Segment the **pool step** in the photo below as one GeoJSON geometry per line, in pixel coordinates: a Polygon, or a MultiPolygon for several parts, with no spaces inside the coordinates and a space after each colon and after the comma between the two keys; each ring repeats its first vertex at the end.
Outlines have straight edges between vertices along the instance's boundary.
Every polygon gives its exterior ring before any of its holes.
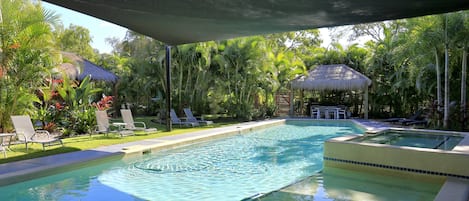
{"type": "Polygon", "coordinates": [[[449,176],[447,180],[439,192],[434,200],[435,201],[445,201],[449,200],[456,201],[465,201],[469,200],[469,181],[461,179],[450,177],[449,176]]]}
{"type": "Polygon", "coordinates": [[[143,154],[141,155],[152,153],[151,148],[150,146],[142,145],[132,145],[134,146],[130,146],[122,148],[122,151],[126,153],[127,154],[143,154]]]}

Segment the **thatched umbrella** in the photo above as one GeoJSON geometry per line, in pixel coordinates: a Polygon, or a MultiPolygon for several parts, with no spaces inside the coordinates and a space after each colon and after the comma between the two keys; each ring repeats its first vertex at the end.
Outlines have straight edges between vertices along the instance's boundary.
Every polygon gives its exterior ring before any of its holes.
{"type": "MultiPolygon", "coordinates": [[[[368,117],[368,88],[371,84],[371,80],[367,77],[344,64],[336,64],[332,65],[321,65],[312,70],[308,71],[308,75],[303,75],[296,78],[291,82],[292,89],[322,90],[364,90],[364,97],[365,119],[369,118],[368,117]]],[[[293,104],[291,104],[291,113],[293,110],[293,104]]],[[[294,97],[292,95],[291,99],[294,97]]]]}

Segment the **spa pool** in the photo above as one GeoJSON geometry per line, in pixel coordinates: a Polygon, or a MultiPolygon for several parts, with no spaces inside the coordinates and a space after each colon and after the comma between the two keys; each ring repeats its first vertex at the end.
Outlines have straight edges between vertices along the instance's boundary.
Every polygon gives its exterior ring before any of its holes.
{"type": "Polygon", "coordinates": [[[381,144],[385,144],[399,146],[403,146],[425,148],[447,150],[452,150],[464,137],[460,135],[455,134],[433,133],[426,133],[421,131],[405,130],[385,130],[387,131],[380,132],[374,135],[364,135],[364,136],[352,139],[351,141],[356,142],[374,143],[381,144]]]}

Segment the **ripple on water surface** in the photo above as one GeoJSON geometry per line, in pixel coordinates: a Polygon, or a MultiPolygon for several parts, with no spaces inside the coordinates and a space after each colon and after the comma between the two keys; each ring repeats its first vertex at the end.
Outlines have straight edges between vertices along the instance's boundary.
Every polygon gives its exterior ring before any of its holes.
{"type": "Polygon", "coordinates": [[[144,199],[167,198],[182,200],[225,200],[229,198],[239,200],[260,192],[268,192],[274,190],[319,171],[322,167],[322,145],[325,140],[346,133],[360,132],[351,127],[337,126],[316,126],[300,123],[300,124],[285,125],[214,141],[162,152],[149,156],[142,160],[114,170],[106,172],[99,176],[100,182],[144,199]],[[140,189],[145,189],[145,195],[140,189]]]}

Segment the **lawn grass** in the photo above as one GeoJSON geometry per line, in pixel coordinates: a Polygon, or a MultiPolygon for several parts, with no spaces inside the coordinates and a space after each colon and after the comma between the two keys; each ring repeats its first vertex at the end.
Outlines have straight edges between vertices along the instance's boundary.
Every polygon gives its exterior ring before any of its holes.
{"type": "MultiPolygon", "coordinates": [[[[11,151],[7,151],[7,158],[0,158],[0,164],[5,163],[29,159],[57,154],[91,149],[99,147],[136,141],[147,139],[176,135],[219,127],[240,123],[232,120],[225,121],[215,120],[215,123],[209,126],[191,127],[185,127],[173,126],[173,130],[170,132],[166,132],[166,125],[156,123],[151,121],[155,117],[135,117],[135,121],[144,121],[148,128],[157,128],[158,132],[147,134],[136,132],[136,135],[132,136],[120,137],[120,134],[110,134],[106,135],[102,134],[91,135],[86,135],[64,138],[63,141],[64,145],[62,148],[60,145],[56,146],[46,147],[46,151],[43,151],[41,144],[28,144],[29,149],[27,152],[24,144],[15,144],[10,146],[11,151]]],[[[120,119],[116,119],[113,121],[120,121],[120,119]]]]}

